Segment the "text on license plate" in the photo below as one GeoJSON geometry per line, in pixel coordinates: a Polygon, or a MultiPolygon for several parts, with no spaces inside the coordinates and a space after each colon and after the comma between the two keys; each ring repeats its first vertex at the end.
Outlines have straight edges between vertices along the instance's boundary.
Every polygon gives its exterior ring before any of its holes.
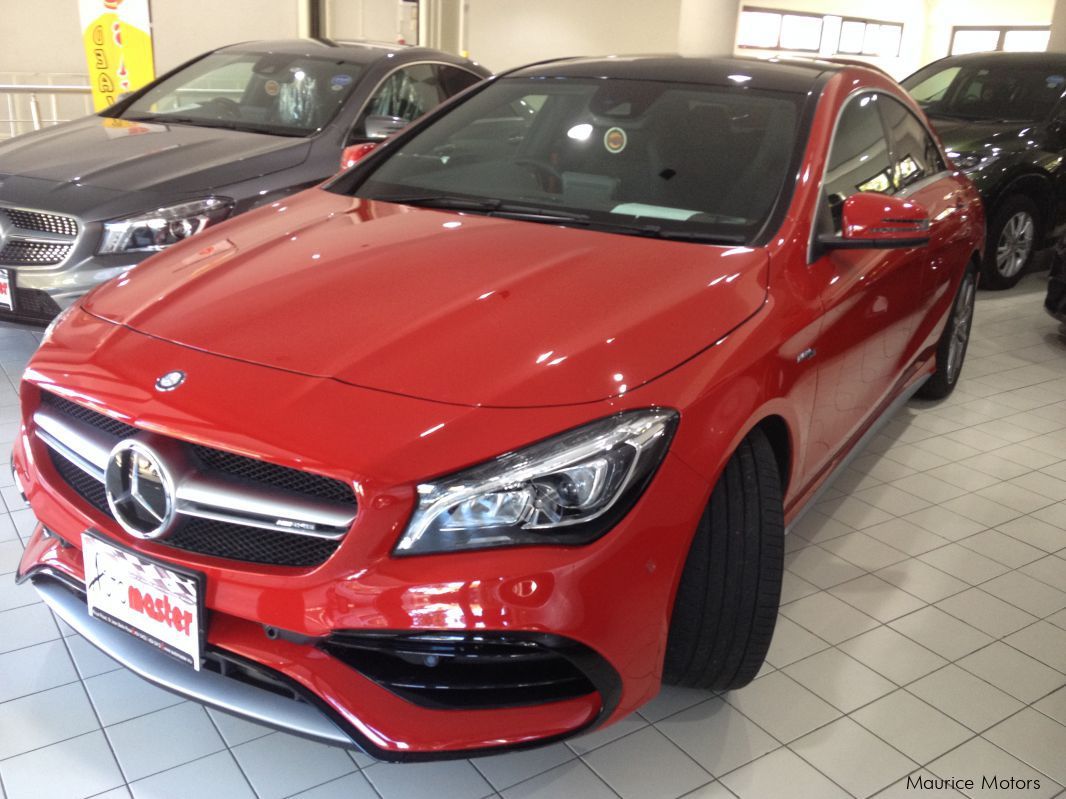
{"type": "Polygon", "coordinates": [[[91,534],[84,532],[82,539],[88,609],[91,616],[120,628],[199,670],[201,657],[199,585],[196,579],[111,545],[91,534]]]}

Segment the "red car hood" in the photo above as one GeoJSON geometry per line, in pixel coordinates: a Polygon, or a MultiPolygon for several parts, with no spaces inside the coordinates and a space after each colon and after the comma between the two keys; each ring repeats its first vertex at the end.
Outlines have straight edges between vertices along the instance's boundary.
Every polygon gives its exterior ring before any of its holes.
{"type": "MultiPolygon", "coordinates": [[[[523,407],[592,402],[630,390],[657,377],[721,338],[758,310],[766,297],[767,257],[762,250],[683,243],[357,200],[315,189],[245,215],[163,253],[92,293],[85,301],[86,311],[152,336],[235,359],[414,397],[466,405],[523,407]]],[[[159,364],[161,373],[181,364],[159,364]]]]}

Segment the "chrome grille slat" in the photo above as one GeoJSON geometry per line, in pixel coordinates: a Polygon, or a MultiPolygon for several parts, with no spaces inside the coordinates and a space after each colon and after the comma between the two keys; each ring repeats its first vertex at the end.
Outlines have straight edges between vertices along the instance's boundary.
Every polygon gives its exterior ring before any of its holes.
{"type": "MultiPolygon", "coordinates": [[[[350,503],[299,494],[270,484],[260,484],[201,471],[199,459],[190,459],[191,467],[177,479],[174,489],[177,514],[206,523],[218,523],[216,530],[239,530],[251,528],[296,539],[320,540],[326,547],[308,551],[326,558],[345,535],[356,515],[354,493],[350,503]]],[[[148,438],[155,435],[93,411],[64,398],[45,392],[45,399],[34,415],[37,437],[69,466],[63,478],[76,489],[68,469],[74,466],[102,485],[112,448],[121,440],[132,436],[148,438]]],[[[234,558],[256,562],[273,562],[254,558],[247,541],[234,544],[234,550],[245,556],[234,558]]],[[[196,551],[179,532],[173,541],[165,537],[155,542],[196,551]]],[[[212,555],[221,550],[217,534],[212,541],[212,555]]],[[[191,445],[172,439],[166,439],[177,446],[191,449],[191,445]]],[[[275,543],[274,550],[289,552],[275,543]]],[[[316,565],[302,562],[282,565],[316,565]]]]}

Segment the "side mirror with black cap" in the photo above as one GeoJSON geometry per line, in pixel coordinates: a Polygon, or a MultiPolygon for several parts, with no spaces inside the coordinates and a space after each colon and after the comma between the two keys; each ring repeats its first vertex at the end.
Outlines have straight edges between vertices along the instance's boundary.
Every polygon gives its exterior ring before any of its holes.
{"type": "Polygon", "coordinates": [[[930,221],[928,211],[919,203],[906,199],[870,192],[861,192],[847,197],[841,210],[841,234],[820,234],[816,240],[823,250],[838,249],[891,249],[910,248],[926,246],[930,240],[930,221]]]}

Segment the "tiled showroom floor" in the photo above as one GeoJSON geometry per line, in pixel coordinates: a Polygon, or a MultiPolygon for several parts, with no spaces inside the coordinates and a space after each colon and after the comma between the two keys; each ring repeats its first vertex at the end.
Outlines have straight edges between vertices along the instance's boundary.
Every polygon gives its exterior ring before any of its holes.
{"type": "MultiPolygon", "coordinates": [[[[1065,797],[1066,773],[1066,336],[1040,308],[1047,277],[1040,273],[1006,294],[981,294],[972,344],[960,388],[940,405],[915,402],[902,411],[790,538],[783,606],[768,665],[753,686],[729,696],[669,688],[637,714],[606,730],[539,750],[471,761],[409,766],[386,765],[227,717],[149,686],[61,628],[29,587],[16,588],[10,578],[33,520],[8,487],[0,489],[10,513],[0,513],[0,775],[6,799],[58,797],[317,797],[406,799],[492,796],[591,799],[598,797],[740,797],[747,799],[960,795],[905,789],[906,775],[1039,779],[1040,790],[1000,790],[1011,797],[1065,797]]],[[[36,340],[30,332],[9,325],[0,330],[0,362],[9,379],[0,388],[0,443],[13,440],[16,421],[15,381],[36,340]]]]}

